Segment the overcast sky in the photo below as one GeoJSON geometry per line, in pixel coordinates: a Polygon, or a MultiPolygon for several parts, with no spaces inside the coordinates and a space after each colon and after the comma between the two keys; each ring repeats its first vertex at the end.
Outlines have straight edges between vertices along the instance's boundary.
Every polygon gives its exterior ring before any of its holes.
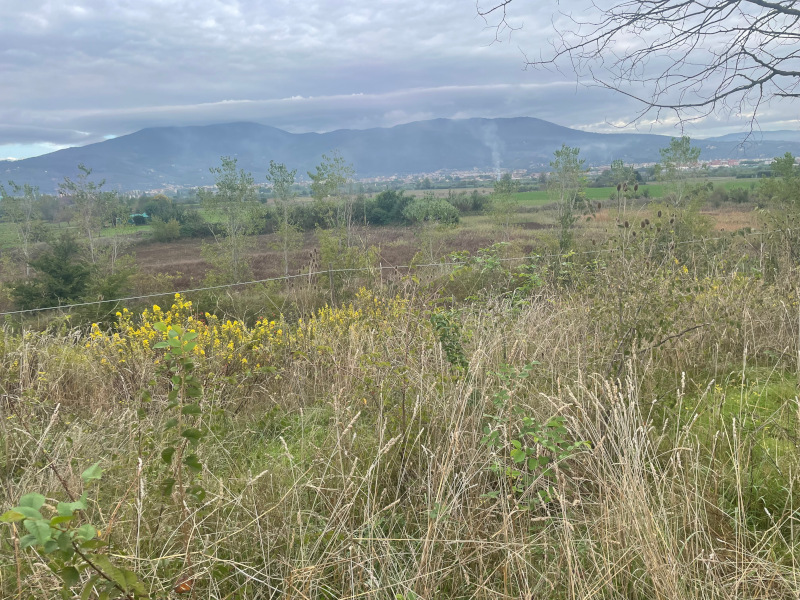
{"type": "MultiPolygon", "coordinates": [[[[90,143],[153,126],[255,121],[296,132],[389,126],[421,119],[532,116],[579,129],[610,131],[636,114],[637,105],[612,92],[576,85],[575,74],[525,70],[523,52],[536,56],[553,34],[551,21],[556,2],[516,1],[513,23],[523,28],[493,44],[495,33],[477,14],[473,0],[228,0],[2,0],[0,7],[0,157],[23,158],[67,146],[90,143]]],[[[797,110],[788,104],[765,107],[758,118],[763,129],[798,129],[797,110]]],[[[714,135],[742,129],[748,124],[728,116],[711,118],[687,130],[692,136],[714,135]]],[[[640,131],[679,135],[673,122],[638,125],[640,131]]]]}

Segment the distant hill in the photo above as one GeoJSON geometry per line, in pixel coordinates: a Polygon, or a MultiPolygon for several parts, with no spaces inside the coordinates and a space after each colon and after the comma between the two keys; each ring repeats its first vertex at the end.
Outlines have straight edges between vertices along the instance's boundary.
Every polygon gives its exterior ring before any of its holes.
{"type": "Polygon", "coordinates": [[[800,143],[800,130],[796,131],[788,130],[778,130],[776,131],[756,131],[750,132],[729,134],[709,139],[709,141],[734,142],[748,144],[755,144],[767,141],[794,142],[800,143]]]}
{"type": "MultiPolygon", "coordinates": [[[[65,149],[41,156],[17,161],[0,161],[0,179],[38,185],[43,192],[53,192],[65,176],[75,176],[79,162],[89,166],[99,178],[106,178],[109,189],[148,190],[171,186],[199,186],[213,183],[209,168],[218,165],[221,155],[238,157],[240,167],[252,172],[257,181],[263,181],[270,159],[285,163],[303,176],[319,162],[322,154],[338,148],[346,159],[354,165],[359,177],[369,177],[428,173],[440,170],[495,170],[548,168],[554,150],[564,144],[581,147],[581,155],[591,165],[607,164],[616,158],[631,163],[658,161],[658,149],[669,144],[669,137],[650,134],[622,133],[604,134],[575,130],[535,118],[520,117],[503,119],[428,120],[385,128],[294,134],[269,126],[253,123],[234,123],[203,126],[150,128],[95,144],[65,149]]],[[[743,133],[695,141],[702,149],[701,159],[748,158],[769,158],[789,152],[800,154],[800,132],[754,132],[742,146],[743,133]]]]}

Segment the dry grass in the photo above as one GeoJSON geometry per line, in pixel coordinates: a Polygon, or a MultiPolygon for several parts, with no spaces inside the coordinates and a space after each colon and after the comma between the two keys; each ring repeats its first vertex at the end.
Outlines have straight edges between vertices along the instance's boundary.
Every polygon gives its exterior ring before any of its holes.
{"type": "MultiPolygon", "coordinates": [[[[383,325],[357,320],[354,326],[320,325],[311,346],[295,346],[275,360],[276,373],[214,372],[197,362],[204,379],[203,423],[209,433],[201,448],[205,499],[190,504],[186,523],[176,499],[158,494],[165,394],[153,353],[140,353],[111,371],[79,330],[22,336],[5,329],[2,345],[3,391],[0,419],[0,502],[8,508],[26,491],[39,490],[52,502],[79,491],[81,469],[100,458],[107,472],[86,515],[110,543],[113,559],[142,575],[154,597],[166,597],[178,578],[192,575],[197,598],[608,598],[675,599],[794,598],[798,596],[796,518],[799,425],[796,392],[798,337],[797,274],[789,269],[773,280],[751,273],[763,257],[736,239],[723,247],[661,252],[657,243],[622,238],[616,251],[580,263],[538,262],[541,284],[523,293],[514,287],[515,269],[462,268],[452,274],[420,270],[413,280],[372,282],[379,296],[403,296],[408,308],[383,325]],[[521,492],[512,490],[510,440],[517,439],[525,417],[541,423],[562,416],[569,440],[589,443],[534,475],[521,492]],[[444,305],[451,309],[470,368],[454,369],[428,318],[444,305]],[[488,414],[498,416],[501,447],[481,443],[488,414]],[[502,376],[503,368],[535,363],[528,378],[502,376]],[[190,531],[190,564],[178,531],[190,531]],[[140,390],[154,389],[154,402],[142,404],[140,390]],[[471,302],[453,304],[451,298],[470,295],[471,302]]],[[[36,553],[17,553],[9,526],[0,540],[0,597],[56,598],[58,581],[36,553]]],[[[399,234],[383,246],[401,256],[408,241],[399,234]]]]}

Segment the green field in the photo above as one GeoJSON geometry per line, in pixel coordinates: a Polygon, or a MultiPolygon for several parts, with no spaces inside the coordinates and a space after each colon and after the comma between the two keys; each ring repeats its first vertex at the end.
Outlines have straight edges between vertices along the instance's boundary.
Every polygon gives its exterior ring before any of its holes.
{"type": "MultiPolygon", "coordinates": [[[[520,192],[514,196],[520,206],[535,207],[552,203],[556,200],[550,191],[543,190],[520,192]]],[[[751,180],[746,180],[728,178],[724,179],[698,179],[695,183],[710,181],[717,187],[721,187],[728,191],[738,188],[750,189],[755,183],[751,180]]],[[[586,187],[585,191],[588,198],[592,200],[601,201],[616,199],[616,187],[586,187]]],[[[651,199],[658,199],[665,195],[668,185],[661,183],[640,184],[639,193],[640,195],[647,190],[651,199]]]]}

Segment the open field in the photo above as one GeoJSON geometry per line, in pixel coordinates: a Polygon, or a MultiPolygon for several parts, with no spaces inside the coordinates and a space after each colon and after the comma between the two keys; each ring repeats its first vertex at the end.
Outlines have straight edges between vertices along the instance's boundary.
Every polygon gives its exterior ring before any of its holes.
{"type": "MultiPolygon", "coordinates": [[[[93,561],[145,595],[161,599],[182,585],[209,598],[671,598],[796,598],[800,543],[795,533],[798,505],[798,274],[779,237],[722,236],[710,243],[697,236],[745,219],[746,213],[708,212],[716,226],[694,216],[664,232],[646,227],[618,228],[606,210],[580,228],[574,255],[548,252],[548,229],[514,231],[512,243],[478,253],[462,264],[395,272],[374,262],[362,271],[188,298],[163,298],[143,311],[122,311],[113,329],[76,329],[56,321],[48,331],[20,333],[7,325],[0,340],[0,503],[8,510],[30,491],[44,495],[38,514],[50,520],[58,503],[88,495],[76,521],[59,521],[47,529],[77,536],[84,555],[23,551],[23,525],[3,524],[0,540],[0,597],[58,597],[62,561],[81,566],[68,594],[107,585],[90,578],[93,561]],[[203,313],[215,304],[246,315],[240,321],[203,313]],[[523,259],[527,242],[544,256],[523,259]],[[192,357],[188,368],[176,348],[192,357]]],[[[420,247],[405,228],[374,228],[384,260],[403,261],[420,247]]],[[[138,248],[143,266],[196,255],[197,247],[182,242],[138,248]]],[[[448,243],[488,247],[498,233],[475,217],[448,243]]]]}
{"type": "Polygon", "coordinates": [[[456,599],[534,598],[797,599],[800,541],[795,530],[800,501],[799,302],[798,236],[769,224],[753,205],[728,203],[679,210],[654,200],[631,200],[620,217],[615,203],[598,196],[592,212],[580,215],[564,250],[557,206],[541,197],[522,194],[507,228],[493,214],[463,214],[458,225],[373,226],[305,232],[287,256],[290,278],[285,280],[278,234],[250,236],[237,249],[257,283],[230,285],[214,271],[216,255],[227,251],[211,238],[154,243],[145,227],[116,228],[101,243],[131,257],[130,295],[140,298],[23,315],[6,315],[0,342],[0,598],[166,598],[180,591],[199,598],[456,599]]]}
{"type": "MultiPolygon", "coordinates": [[[[554,203],[553,197],[547,190],[524,192],[515,194],[515,200],[519,210],[525,211],[554,203]]],[[[127,237],[144,238],[151,232],[150,225],[139,226],[125,225],[118,227],[106,227],[101,230],[101,237],[127,237]]],[[[0,221],[0,249],[11,249],[19,243],[12,224],[0,221]]],[[[710,179],[714,184],[728,190],[739,188],[751,189],[755,181],[729,178],[710,179]]],[[[617,193],[614,187],[588,187],[585,192],[590,199],[605,202],[617,193]]],[[[418,198],[430,193],[439,198],[446,198],[450,190],[408,190],[403,193],[418,198]]],[[[642,185],[642,190],[649,189],[650,199],[656,200],[665,194],[665,185],[658,183],[642,185]]],[[[199,214],[208,222],[219,222],[220,216],[199,205],[188,204],[185,206],[198,210],[199,214]]],[[[78,228],[74,225],[62,224],[46,224],[47,228],[55,235],[66,229],[78,232],[78,228]]],[[[469,194],[475,191],[488,196],[492,192],[492,188],[459,188],[452,191],[459,193],[464,192],[469,194]]],[[[299,197],[294,200],[300,203],[309,203],[314,200],[310,197],[299,197]]]]}
{"type": "MultiPolygon", "coordinates": [[[[208,267],[200,255],[200,248],[204,242],[199,240],[182,240],[169,243],[150,243],[134,247],[137,265],[144,272],[152,274],[164,272],[179,276],[175,290],[200,283],[208,267]]],[[[362,228],[358,236],[362,247],[376,247],[379,251],[379,262],[390,266],[410,264],[419,249],[418,235],[411,227],[387,227],[362,228]]],[[[498,239],[498,230],[489,217],[477,215],[464,217],[460,226],[442,234],[441,255],[453,251],[467,251],[471,253],[489,246],[498,239]]],[[[544,247],[541,236],[554,226],[555,217],[553,211],[542,210],[534,213],[522,213],[516,217],[508,240],[533,252],[544,247]]],[[[748,227],[753,228],[758,226],[757,216],[750,207],[729,206],[717,209],[707,208],[701,212],[711,220],[713,230],[731,232],[748,227]]],[[[271,247],[276,243],[275,235],[256,236],[251,252],[255,279],[279,276],[281,267],[280,253],[271,247]]],[[[610,227],[615,227],[615,210],[608,208],[596,212],[590,221],[584,221],[581,226],[591,236],[605,235],[610,227]]],[[[308,266],[308,253],[319,245],[314,233],[306,233],[303,238],[302,247],[292,253],[290,272],[297,273],[308,266]]],[[[630,218],[637,222],[650,215],[651,209],[631,209],[630,218]]]]}
{"type": "MultiPolygon", "coordinates": [[[[201,287],[209,267],[201,254],[202,245],[214,242],[208,239],[185,239],[172,242],[152,242],[146,239],[146,227],[126,227],[123,250],[133,256],[139,272],[135,292],[139,294],[201,287]]],[[[419,233],[408,227],[361,227],[358,234],[359,244],[364,248],[377,248],[379,263],[389,266],[410,264],[420,249],[419,233]]],[[[463,216],[459,227],[443,231],[438,242],[436,260],[452,251],[466,251],[472,254],[500,239],[506,239],[488,216],[482,215],[463,216]]],[[[515,216],[507,238],[528,253],[541,252],[551,247],[556,216],[554,210],[529,205],[528,209],[515,216]]],[[[282,261],[280,252],[276,248],[277,241],[274,233],[253,237],[248,253],[252,260],[252,273],[256,280],[282,275],[282,261]]],[[[712,229],[720,232],[759,227],[757,215],[749,206],[730,205],[715,209],[707,207],[700,213],[710,219],[712,229]]],[[[580,226],[587,237],[599,240],[616,227],[616,209],[609,207],[595,212],[589,221],[583,220],[580,226]]],[[[309,232],[303,235],[301,247],[290,253],[290,273],[298,273],[309,267],[309,253],[320,245],[315,233],[309,232]]],[[[651,215],[652,209],[644,205],[630,208],[629,218],[636,223],[651,215]]]]}

